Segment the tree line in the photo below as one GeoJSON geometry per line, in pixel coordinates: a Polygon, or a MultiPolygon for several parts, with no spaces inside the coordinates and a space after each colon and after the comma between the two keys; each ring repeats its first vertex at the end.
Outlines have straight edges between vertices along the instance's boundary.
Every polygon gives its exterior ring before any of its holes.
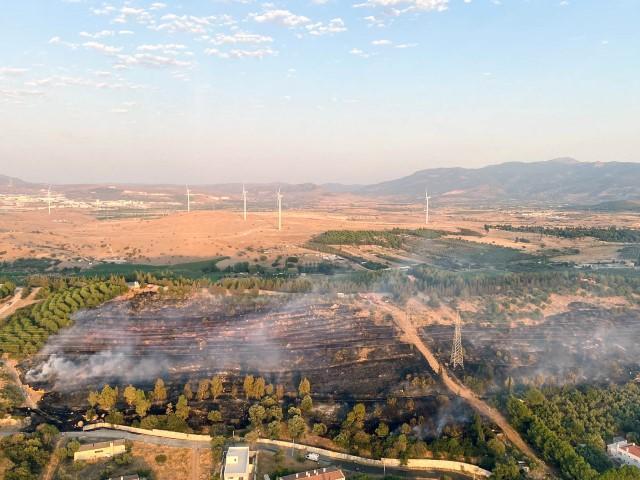
{"type": "Polygon", "coordinates": [[[17,433],[2,439],[0,442],[0,453],[12,463],[5,472],[3,480],[33,480],[39,478],[44,468],[48,464],[55,445],[55,440],[59,432],[54,426],[43,424],[38,426],[34,433],[17,433]]]}
{"type": "Polygon", "coordinates": [[[15,283],[7,279],[0,279],[0,300],[1,300],[9,296],[13,295],[16,287],[15,283]]]}
{"type": "Polygon", "coordinates": [[[487,232],[491,228],[499,230],[515,232],[539,234],[571,239],[587,237],[592,237],[602,241],[621,243],[635,243],[640,242],[640,230],[625,228],[619,228],[615,226],[611,226],[607,228],[589,227],[548,227],[531,225],[521,226],[516,226],[509,224],[498,224],[496,225],[485,225],[484,227],[487,232]]]}
{"type": "Polygon", "coordinates": [[[0,353],[7,353],[18,358],[34,354],[44,346],[49,335],[54,334],[62,328],[70,326],[73,322],[72,314],[81,309],[94,307],[127,291],[127,286],[122,278],[113,277],[107,280],[71,278],[67,279],[59,279],[54,283],[46,285],[39,293],[45,300],[32,306],[20,310],[13,314],[0,329],[0,353]]]}
{"type": "Polygon", "coordinates": [[[621,386],[595,387],[591,386],[573,387],[548,387],[542,391],[531,386],[520,398],[511,395],[507,401],[507,409],[511,421],[540,452],[546,460],[558,466],[564,479],[572,480],[595,480],[625,478],[640,479],[640,469],[616,469],[606,454],[606,444],[617,435],[626,436],[629,441],[637,441],[640,437],[640,386],[634,383],[621,386]]]}

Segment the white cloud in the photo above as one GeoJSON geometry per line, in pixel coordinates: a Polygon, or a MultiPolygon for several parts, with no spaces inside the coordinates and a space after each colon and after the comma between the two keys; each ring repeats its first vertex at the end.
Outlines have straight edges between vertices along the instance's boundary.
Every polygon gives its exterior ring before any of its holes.
{"type": "Polygon", "coordinates": [[[253,13],[249,16],[259,23],[272,23],[288,27],[297,27],[306,25],[312,22],[310,19],[304,16],[294,14],[288,10],[282,9],[270,9],[272,10],[267,10],[261,14],[253,13]]]}
{"type": "Polygon", "coordinates": [[[169,50],[171,51],[180,50],[184,50],[188,47],[182,44],[155,44],[151,45],[146,43],[145,45],[141,45],[136,48],[139,51],[165,51],[169,50]]]}
{"type": "Polygon", "coordinates": [[[184,15],[180,16],[173,14],[166,14],[160,18],[161,23],[148,27],[157,31],[164,31],[170,33],[184,32],[199,35],[206,35],[212,27],[219,26],[230,26],[236,23],[234,19],[229,15],[211,16],[204,16],[184,15]]]}
{"type": "Polygon", "coordinates": [[[82,37],[94,39],[99,39],[101,38],[115,36],[116,32],[112,30],[104,30],[97,32],[93,33],[89,33],[84,31],[78,34],[82,37]]]}
{"type": "Polygon", "coordinates": [[[162,55],[147,53],[142,53],[118,55],[118,59],[119,63],[115,66],[119,69],[124,69],[127,67],[138,66],[154,68],[173,67],[189,68],[193,66],[192,61],[178,59],[173,55],[168,55],[164,51],[162,55]]]}
{"type": "Polygon", "coordinates": [[[382,28],[387,26],[387,24],[385,20],[381,18],[372,15],[370,16],[363,17],[363,18],[367,23],[369,27],[377,27],[382,28]]]}
{"type": "Polygon", "coordinates": [[[399,44],[395,45],[395,48],[400,49],[405,49],[417,47],[419,45],[416,43],[402,43],[404,44],[399,44]]]}
{"type": "Polygon", "coordinates": [[[158,10],[163,9],[167,7],[167,4],[160,2],[155,2],[150,5],[150,10],[158,10]]]}
{"type": "Polygon", "coordinates": [[[371,7],[383,7],[389,9],[390,13],[396,15],[410,11],[443,11],[447,9],[449,0],[366,0],[364,3],[354,4],[354,8],[371,7]]]}
{"type": "Polygon", "coordinates": [[[48,42],[49,44],[54,45],[61,45],[75,50],[76,49],[78,48],[78,44],[69,42],[63,40],[58,36],[53,36],[48,42]]]}
{"type": "Polygon", "coordinates": [[[217,33],[210,41],[213,45],[236,44],[254,44],[273,43],[273,37],[243,32],[234,32],[232,35],[217,33]]]}
{"type": "Polygon", "coordinates": [[[20,76],[29,71],[28,70],[28,69],[23,68],[9,67],[0,67],[0,77],[5,76],[9,76],[13,77],[20,76]]]}
{"type": "Polygon", "coordinates": [[[386,46],[391,45],[394,43],[390,40],[386,39],[382,39],[378,40],[375,40],[371,42],[372,45],[377,46],[386,46]]]}
{"type": "Polygon", "coordinates": [[[349,51],[350,54],[361,57],[362,58],[369,58],[370,56],[371,55],[358,48],[354,48],[349,51]]]}
{"type": "Polygon", "coordinates": [[[318,36],[330,34],[339,33],[347,31],[346,26],[344,22],[341,18],[335,18],[330,20],[328,24],[325,25],[324,23],[320,22],[314,24],[308,25],[305,27],[310,35],[318,36]]]}
{"type": "Polygon", "coordinates": [[[233,59],[256,58],[260,59],[271,56],[276,56],[278,52],[268,47],[251,50],[235,49],[227,52],[214,48],[205,49],[205,54],[211,56],[228,59],[233,58],[233,59]]]}
{"type": "Polygon", "coordinates": [[[128,6],[124,6],[118,10],[118,14],[113,20],[114,23],[124,24],[133,21],[145,25],[149,25],[155,22],[153,15],[147,11],[143,8],[136,8],[128,6]]]}
{"type": "Polygon", "coordinates": [[[41,96],[46,93],[40,90],[26,89],[0,89],[0,96],[5,97],[11,99],[16,99],[24,97],[28,97],[41,96]]]}
{"type": "Polygon", "coordinates": [[[120,47],[116,47],[103,44],[98,42],[90,41],[91,42],[86,42],[81,45],[88,49],[93,50],[108,56],[112,56],[118,54],[123,49],[120,47]]]}
{"type": "Polygon", "coordinates": [[[112,113],[119,114],[125,114],[130,112],[133,108],[137,106],[138,105],[134,102],[124,102],[118,107],[113,108],[109,111],[112,113]]]}
{"type": "Polygon", "coordinates": [[[56,75],[44,78],[33,80],[25,83],[25,85],[32,88],[45,87],[84,87],[100,89],[122,90],[126,89],[133,90],[144,88],[140,85],[131,83],[121,78],[116,79],[113,81],[99,81],[92,78],[79,77],[75,76],[56,75]]]}

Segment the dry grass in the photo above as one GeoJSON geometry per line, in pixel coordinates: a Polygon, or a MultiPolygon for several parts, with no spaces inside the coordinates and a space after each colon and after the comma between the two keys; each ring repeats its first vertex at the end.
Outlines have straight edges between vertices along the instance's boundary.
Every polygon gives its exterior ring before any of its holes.
{"type": "Polygon", "coordinates": [[[209,480],[211,473],[212,457],[209,449],[205,447],[198,451],[198,476],[194,476],[193,468],[192,449],[180,448],[147,444],[140,442],[133,442],[132,455],[135,457],[140,458],[152,469],[157,480],[191,479],[204,480],[209,480]],[[156,462],[155,457],[162,454],[167,456],[166,462],[160,465],[156,462]]]}
{"type": "MultiPolygon", "coordinates": [[[[50,217],[43,211],[28,211],[2,214],[3,224],[11,228],[0,229],[1,261],[27,257],[54,257],[66,262],[68,266],[78,265],[77,258],[93,260],[124,259],[134,263],[171,264],[223,255],[231,258],[230,263],[242,260],[254,261],[264,250],[269,262],[278,256],[310,254],[301,246],[314,235],[329,230],[338,229],[361,230],[367,229],[382,230],[395,227],[414,228],[424,227],[421,206],[378,207],[372,202],[355,206],[346,198],[331,198],[333,208],[326,210],[285,210],[282,233],[277,230],[275,213],[271,212],[251,213],[246,223],[239,213],[227,211],[198,211],[190,213],[175,213],[164,217],[149,219],[132,218],[100,221],[82,211],[69,209],[55,210],[50,217]]],[[[606,260],[616,257],[617,245],[605,244],[589,238],[572,240],[532,234],[494,230],[485,233],[483,225],[501,223],[555,226],[607,226],[612,224],[636,228],[640,223],[637,216],[572,212],[487,210],[475,210],[435,207],[429,228],[455,232],[459,228],[467,228],[483,234],[479,237],[463,237],[468,241],[518,249],[527,252],[554,249],[579,248],[582,254],[570,258],[577,261],[606,260]],[[515,242],[516,237],[529,239],[529,243],[515,242]]],[[[399,256],[398,252],[376,246],[353,249],[355,253],[380,261],[375,253],[399,256]]]]}

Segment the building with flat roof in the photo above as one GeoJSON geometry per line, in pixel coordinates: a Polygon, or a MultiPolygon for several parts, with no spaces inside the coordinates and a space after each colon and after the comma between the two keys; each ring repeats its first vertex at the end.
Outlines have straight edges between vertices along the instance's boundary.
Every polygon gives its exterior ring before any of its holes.
{"type": "Polygon", "coordinates": [[[249,447],[230,447],[227,451],[224,464],[223,473],[223,480],[249,480],[253,475],[253,463],[251,462],[252,456],[249,447]]]}
{"type": "Polygon", "coordinates": [[[607,446],[608,453],[614,458],[622,462],[622,463],[640,468],[640,447],[634,443],[630,443],[625,440],[620,440],[607,446]]]}
{"type": "Polygon", "coordinates": [[[87,460],[94,460],[104,458],[109,458],[126,452],[125,440],[123,439],[113,441],[82,445],[80,447],[74,454],[74,461],[87,460]]]}
{"type": "Polygon", "coordinates": [[[138,474],[133,474],[129,475],[114,477],[109,478],[108,480],[141,480],[141,476],[140,478],[138,474]]]}
{"type": "Polygon", "coordinates": [[[338,467],[326,467],[293,474],[282,477],[278,477],[282,480],[345,480],[345,475],[338,467]]]}

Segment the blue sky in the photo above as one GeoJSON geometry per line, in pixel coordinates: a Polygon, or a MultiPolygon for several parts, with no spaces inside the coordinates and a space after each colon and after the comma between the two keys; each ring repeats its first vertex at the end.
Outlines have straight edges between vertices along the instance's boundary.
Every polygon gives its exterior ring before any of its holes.
{"type": "Polygon", "coordinates": [[[640,143],[640,1],[631,0],[309,0],[270,2],[231,0],[153,1],[18,0],[4,2],[0,25],[0,172],[32,180],[58,182],[122,181],[211,183],[233,181],[347,182],[362,183],[388,179],[432,167],[461,166],[475,167],[505,161],[534,161],[569,155],[584,161],[637,161],[640,143]]]}

